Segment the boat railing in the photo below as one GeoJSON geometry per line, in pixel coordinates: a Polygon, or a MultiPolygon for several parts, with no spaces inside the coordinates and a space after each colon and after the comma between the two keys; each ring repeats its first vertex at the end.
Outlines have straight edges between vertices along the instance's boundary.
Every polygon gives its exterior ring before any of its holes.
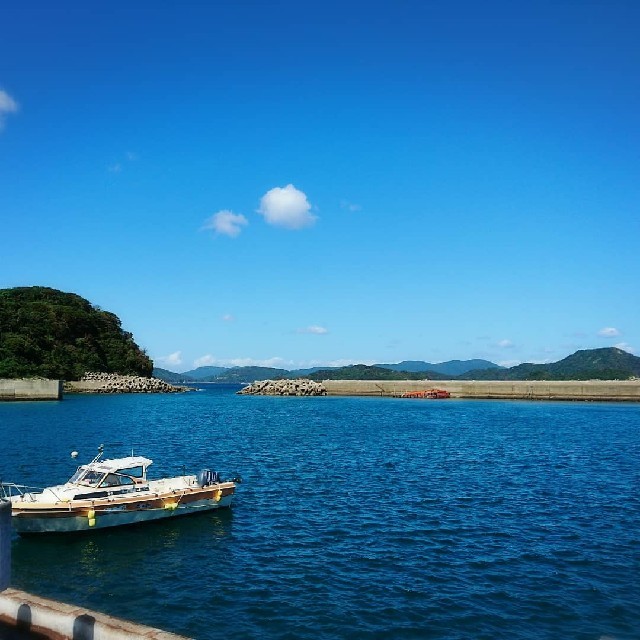
{"type": "Polygon", "coordinates": [[[43,489],[42,488],[34,487],[12,483],[0,482],[0,498],[8,500],[13,497],[21,496],[22,500],[25,500],[35,502],[37,498],[34,498],[33,493],[41,493],[43,489]]]}

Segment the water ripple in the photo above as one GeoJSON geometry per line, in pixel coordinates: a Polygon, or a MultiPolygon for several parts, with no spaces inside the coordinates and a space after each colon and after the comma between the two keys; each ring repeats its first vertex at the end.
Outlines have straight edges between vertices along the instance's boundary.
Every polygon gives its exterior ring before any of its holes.
{"type": "Polygon", "coordinates": [[[14,543],[14,585],[46,596],[60,598],[202,639],[501,638],[636,638],[640,636],[638,573],[640,567],[639,500],[640,407],[634,405],[497,402],[415,402],[369,398],[278,398],[238,397],[228,390],[212,389],[206,392],[175,396],[71,397],[60,403],[0,405],[3,440],[0,462],[3,477],[41,485],[43,468],[52,483],[66,479],[72,465],[67,453],[75,448],[88,458],[101,441],[120,441],[157,461],[158,472],[213,467],[223,472],[239,471],[245,479],[233,510],[63,540],[16,539],[14,543]]]}

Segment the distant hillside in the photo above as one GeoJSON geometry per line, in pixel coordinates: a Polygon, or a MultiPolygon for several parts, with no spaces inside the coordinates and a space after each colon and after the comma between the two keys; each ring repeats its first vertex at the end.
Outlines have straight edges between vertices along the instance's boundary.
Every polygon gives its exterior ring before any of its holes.
{"type": "Polygon", "coordinates": [[[419,379],[435,379],[442,376],[433,372],[420,372],[394,371],[390,369],[376,366],[370,366],[359,364],[333,369],[320,370],[306,377],[316,381],[329,380],[396,380],[419,379]]]}
{"type": "Polygon", "coordinates": [[[153,367],[152,377],[160,379],[171,384],[177,384],[189,382],[194,382],[195,380],[183,373],[175,373],[168,370],[161,368],[153,367]]]}
{"type": "Polygon", "coordinates": [[[235,383],[252,382],[258,380],[271,379],[275,379],[284,377],[288,377],[288,370],[265,367],[235,367],[227,370],[219,375],[201,379],[201,381],[216,382],[235,383]]]}
{"type": "Polygon", "coordinates": [[[617,348],[603,348],[590,350],[581,350],[555,363],[541,364],[524,363],[507,369],[495,370],[496,369],[471,371],[458,377],[459,379],[476,380],[587,380],[591,379],[612,380],[622,380],[640,376],[640,358],[617,348]]]}
{"type": "Polygon", "coordinates": [[[287,377],[292,379],[308,377],[309,375],[321,370],[329,371],[339,368],[337,367],[313,367],[311,368],[292,370],[288,372],[287,377]]]}
{"type": "Polygon", "coordinates": [[[195,369],[184,372],[180,375],[187,377],[192,381],[198,381],[212,378],[222,374],[229,370],[229,367],[211,366],[203,366],[195,369]]]}
{"type": "Polygon", "coordinates": [[[390,369],[395,371],[420,372],[429,371],[448,376],[456,377],[469,371],[478,369],[503,368],[489,361],[478,359],[470,360],[452,360],[435,364],[422,361],[403,361],[397,364],[376,364],[377,367],[390,369]]]}
{"type": "Polygon", "coordinates": [[[202,367],[183,374],[175,374],[162,369],[154,369],[154,376],[173,383],[191,381],[186,377],[189,373],[192,381],[225,382],[253,382],[257,380],[306,377],[318,381],[329,379],[396,380],[421,379],[436,380],[449,379],[472,380],[538,380],[627,379],[634,376],[640,376],[640,358],[616,348],[579,351],[557,363],[543,364],[524,363],[511,368],[504,368],[485,360],[449,361],[438,364],[432,364],[421,361],[405,361],[401,363],[369,366],[360,364],[343,367],[312,368],[291,371],[266,367],[246,367],[225,369],[221,367],[202,367]],[[487,366],[481,369],[466,370],[469,365],[487,366]],[[215,370],[212,375],[203,375],[205,370],[215,370]],[[423,370],[423,366],[436,368],[423,370]],[[460,370],[464,370],[462,374],[455,374],[460,370]],[[214,373],[219,368],[222,373],[214,373]]]}
{"type": "Polygon", "coordinates": [[[122,329],[120,320],[115,314],[102,310],[80,296],[45,287],[20,287],[0,290],[0,378],[10,378],[39,376],[57,379],[78,380],[86,371],[139,375],[147,377],[151,375],[153,363],[142,349],[134,342],[132,334],[122,329]]]}

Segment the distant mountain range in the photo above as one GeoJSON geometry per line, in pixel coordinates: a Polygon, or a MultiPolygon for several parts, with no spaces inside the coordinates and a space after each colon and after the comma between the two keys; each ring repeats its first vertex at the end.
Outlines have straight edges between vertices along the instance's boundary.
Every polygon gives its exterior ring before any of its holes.
{"type": "Polygon", "coordinates": [[[623,380],[640,377],[640,358],[618,348],[613,347],[589,350],[580,350],[556,363],[540,364],[524,363],[510,368],[496,371],[478,370],[467,372],[459,376],[459,379],[472,380],[585,380],[593,379],[610,380],[623,380]]]}
{"type": "Polygon", "coordinates": [[[473,370],[482,369],[489,369],[504,368],[487,360],[477,359],[463,361],[459,360],[453,360],[436,364],[419,361],[403,361],[397,364],[376,364],[375,367],[396,371],[415,372],[421,372],[428,371],[451,376],[457,376],[473,370]]]}
{"type": "Polygon", "coordinates": [[[621,380],[640,377],[640,358],[615,347],[589,350],[581,350],[555,363],[542,364],[524,363],[507,369],[486,360],[454,360],[436,364],[422,361],[405,361],[396,364],[358,365],[337,368],[333,367],[290,370],[262,367],[202,367],[183,373],[174,373],[163,369],[155,368],[152,375],[171,383],[192,382],[249,383],[256,380],[307,377],[314,380],[333,379],[427,379],[431,380],[446,379],[475,380],[561,380],[614,379],[621,380]]]}
{"type": "MultiPolygon", "coordinates": [[[[165,369],[155,368],[153,375],[170,383],[191,382],[249,382],[265,379],[288,378],[292,379],[312,376],[321,371],[340,372],[351,367],[316,367],[303,369],[291,370],[263,367],[232,367],[205,366],[181,373],[175,373],[165,369]]],[[[437,364],[428,363],[423,361],[406,361],[396,364],[378,364],[373,366],[384,371],[380,374],[389,378],[389,371],[409,373],[415,373],[428,372],[447,377],[454,376],[476,369],[500,368],[499,365],[483,360],[475,360],[464,361],[454,360],[437,364]]],[[[406,379],[406,376],[391,376],[395,379],[406,379]]],[[[425,377],[418,375],[418,380],[425,377]]]]}

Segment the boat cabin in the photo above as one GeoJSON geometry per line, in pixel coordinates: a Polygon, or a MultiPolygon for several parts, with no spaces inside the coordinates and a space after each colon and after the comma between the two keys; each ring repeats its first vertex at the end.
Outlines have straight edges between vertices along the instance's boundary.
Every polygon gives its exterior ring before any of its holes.
{"type": "Polygon", "coordinates": [[[147,483],[147,468],[152,464],[152,460],[138,456],[133,456],[124,458],[93,461],[88,464],[80,466],[66,484],[72,484],[77,486],[97,488],[124,487],[147,483]]]}

